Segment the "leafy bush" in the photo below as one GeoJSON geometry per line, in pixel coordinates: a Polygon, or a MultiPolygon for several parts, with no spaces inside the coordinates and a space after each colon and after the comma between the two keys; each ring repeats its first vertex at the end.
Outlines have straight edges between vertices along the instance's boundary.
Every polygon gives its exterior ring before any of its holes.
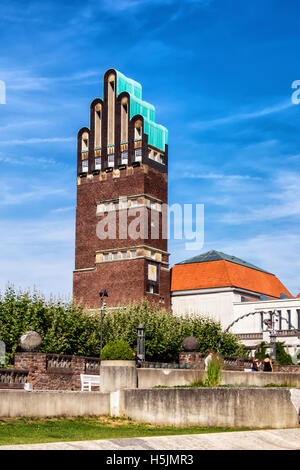
{"type": "Polygon", "coordinates": [[[121,341],[117,341],[109,343],[102,349],[101,356],[101,360],[134,360],[134,353],[130,346],[125,342],[121,341]]]}
{"type": "MultiPolygon", "coordinates": [[[[100,356],[100,311],[89,312],[72,302],[52,299],[48,301],[40,294],[27,292],[17,292],[11,285],[0,299],[0,339],[6,343],[7,362],[12,363],[15,352],[19,350],[19,343],[21,335],[30,330],[38,332],[42,338],[41,352],[63,354],[93,356],[100,356]]],[[[140,323],[145,323],[145,338],[146,360],[164,362],[178,362],[179,354],[183,349],[182,344],[183,339],[188,336],[195,336],[199,341],[199,352],[206,354],[209,350],[217,350],[219,341],[222,335],[222,329],[220,323],[204,316],[190,317],[180,317],[144,302],[140,304],[132,304],[124,308],[112,311],[106,310],[103,315],[103,346],[118,339],[127,343],[135,351],[137,342],[137,328],[140,323]]],[[[227,333],[223,338],[220,353],[226,356],[245,356],[245,349],[233,334],[227,333]]]]}

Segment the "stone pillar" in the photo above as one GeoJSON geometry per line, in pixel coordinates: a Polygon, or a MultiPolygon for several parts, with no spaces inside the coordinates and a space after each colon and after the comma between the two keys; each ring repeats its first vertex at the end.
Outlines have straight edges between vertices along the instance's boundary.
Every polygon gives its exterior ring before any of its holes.
{"type": "Polygon", "coordinates": [[[34,389],[38,389],[40,390],[48,388],[48,378],[46,374],[46,353],[25,352],[15,353],[15,358],[14,365],[16,369],[29,371],[27,382],[32,383],[34,389]]]}
{"type": "Polygon", "coordinates": [[[124,389],[129,388],[137,388],[137,373],[135,361],[115,360],[102,360],[100,366],[100,392],[113,392],[124,389]]]}

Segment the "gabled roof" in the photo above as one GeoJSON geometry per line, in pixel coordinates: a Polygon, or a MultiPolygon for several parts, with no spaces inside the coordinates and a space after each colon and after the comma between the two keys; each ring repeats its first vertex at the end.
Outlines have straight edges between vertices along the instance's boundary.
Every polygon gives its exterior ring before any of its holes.
{"type": "Polygon", "coordinates": [[[171,291],[195,290],[225,287],[232,287],[247,290],[254,293],[261,294],[275,298],[279,298],[283,294],[291,298],[291,294],[274,274],[269,273],[266,271],[238,258],[215,251],[210,251],[201,255],[194,257],[176,265],[172,268],[171,281],[171,291]]]}

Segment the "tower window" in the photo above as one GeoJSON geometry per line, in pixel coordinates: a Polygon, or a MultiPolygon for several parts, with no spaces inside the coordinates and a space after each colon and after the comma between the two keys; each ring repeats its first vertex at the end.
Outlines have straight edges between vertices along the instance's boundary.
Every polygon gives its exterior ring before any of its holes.
{"type": "Polygon", "coordinates": [[[138,149],[136,149],[135,152],[135,161],[137,162],[141,162],[142,160],[142,149],[140,148],[138,149]]]}
{"type": "Polygon", "coordinates": [[[118,253],[117,252],[113,252],[112,254],[112,258],[113,260],[117,260],[118,258],[118,253]]]}
{"type": "Polygon", "coordinates": [[[127,257],[127,252],[125,251],[126,252],[122,252],[122,253],[121,256],[122,254],[122,259],[126,259],[127,257]]]}
{"type": "Polygon", "coordinates": [[[97,170],[101,170],[101,157],[97,157],[95,160],[95,169],[97,170]]]}
{"type": "Polygon", "coordinates": [[[136,250],[130,250],[130,252],[131,258],[135,258],[136,256],[136,250]]]}
{"type": "Polygon", "coordinates": [[[82,172],[87,173],[88,171],[88,159],[86,159],[82,161],[82,172]]]}
{"type": "Polygon", "coordinates": [[[108,167],[114,167],[114,154],[110,154],[112,155],[108,155],[108,167]]]}
{"type": "Polygon", "coordinates": [[[89,136],[88,132],[84,132],[82,135],[82,149],[81,147],[82,152],[88,151],[89,136]]]}
{"type": "Polygon", "coordinates": [[[159,289],[158,284],[153,284],[148,282],[147,285],[147,292],[153,294],[157,294],[159,293],[159,289]]]}
{"type": "Polygon", "coordinates": [[[125,151],[121,153],[121,164],[126,164],[127,166],[128,162],[128,151],[125,151]]]}
{"type": "Polygon", "coordinates": [[[104,253],[103,258],[104,261],[109,261],[109,253],[104,253]]]}
{"type": "Polygon", "coordinates": [[[135,122],[134,137],[135,140],[141,140],[142,136],[142,124],[141,120],[139,120],[135,122]]]}

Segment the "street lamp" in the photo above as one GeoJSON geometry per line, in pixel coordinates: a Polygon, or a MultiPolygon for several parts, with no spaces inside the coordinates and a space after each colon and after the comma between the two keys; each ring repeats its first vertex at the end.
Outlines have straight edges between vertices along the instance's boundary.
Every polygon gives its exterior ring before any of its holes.
{"type": "Polygon", "coordinates": [[[102,346],[103,340],[102,336],[103,322],[103,310],[106,306],[106,304],[104,302],[104,297],[108,297],[108,294],[106,290],[99,292],[100,300],[100,310],[101,314],[100,327],[100,359],[101,361],[102,346]]]}
{"type": "Polygon", "coordinates": [[[275,312],[270,312],[270,317],[272,318],[264,320],[264,324],[266,325],[269,332],[270,343],[271,353],[271,357],[272,361],[276,361],[276,340],[275,321],[276,312],[274,311],[275,312]]]}
{"type": "Polygon", "coordinates": [[[137,356],[141,361],[145,361],[145,328],[144,324],[140,324],[137,328],[137,356]]]}

